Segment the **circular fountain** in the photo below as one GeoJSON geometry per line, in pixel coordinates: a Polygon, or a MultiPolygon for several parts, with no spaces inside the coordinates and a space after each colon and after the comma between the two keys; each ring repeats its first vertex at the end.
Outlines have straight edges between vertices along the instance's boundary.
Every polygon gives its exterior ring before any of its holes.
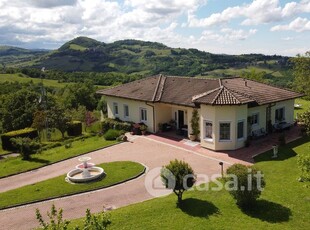
{"type": "Polygon", "coordinates": [[[67,173],[67,177],[71,182],[80,183],[91,181],[99,178],[104,175],[105,175],[103,168],[94,166],[95,164],[87,162],[92,159],[89,157],[82,157],[78,159],[81,163],[77,165],[75,169],[72,170],[67,173]]]}

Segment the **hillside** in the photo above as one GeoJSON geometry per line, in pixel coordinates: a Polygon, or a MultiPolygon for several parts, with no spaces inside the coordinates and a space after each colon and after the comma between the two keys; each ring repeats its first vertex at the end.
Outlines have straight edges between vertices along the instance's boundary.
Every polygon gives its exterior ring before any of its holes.
{"type": "Polygon", "coordinates": [[[32,61],[50,52],[51,51],[45,50],[32,50],[15,47],[9,46],[0,46],[0,66],[18,66],[21,64],[26,65],[32,61]]]}
{"type": "Polygon", "coordinates": [[[29,50],[11,47],[4,47],[0,48],[0,61],[8,66],[19,67],[32,67],[40,69],[43,66],[50,70],[56,70],[62,72],[88,72],[107,73],[111,72],[118,73],[144,76],[156,74],[160,73],[170,75],[219,77],[223,77],[248,74],[254,70],[258,73],[263,73],[265,79],[280,86],[286,86],[292,79],[292,77],[288,63],[288,57],[274,55],[270,56],[259,54],[231,55],[219,54],[213,54],[195,49],[171,48],[160,43],[134,40],[123,40],[110,43],[103,43],[87,37],[78,37],[64,44],[58,49],[50,52],[42,51],[29,50]]]}
{"type": "Polygon", "coordinates": [[[33,65],[37,67],[45,66],[48,69],[55,69],[70,72],[74,71],[91,72],[117,72],[129,74],[135,73],[145,75],[163,73],[173,75],[180,75],[193,76],[201,74],[206,74],[210,71],[217,69],[238,68],[242,68],[261,63],[273,61],[273,65],[279,65],[280,62],[286,65],[287,57],[277,56],[267,56],[258,54],[236,55],[213,54],[193,49],[171,48],[159,43],[134,40],[124,40],[111,43],[105,43],[84,37],[78,37],[64,44],[60,48],[41,58],[33,65]]]}

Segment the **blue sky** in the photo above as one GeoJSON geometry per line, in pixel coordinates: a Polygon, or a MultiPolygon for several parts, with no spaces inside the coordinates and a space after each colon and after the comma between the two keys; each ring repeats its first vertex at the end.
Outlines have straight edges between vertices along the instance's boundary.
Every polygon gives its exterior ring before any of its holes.
{"type": "Polygon", "coordinates": [[[17,46],[27,48],[35,48],[56,49],[64,43],[78,36],[87,36],[103,42],[111,42],[123,39],[135,39],[160,42],[171,47],[194,48],[214,53],[240,54],[251,53],[276,54],[294,56],[310,50],[310,0],[291,1],[287,0],[194,0],[121,0],[115,1],[95,0],[0,0],[0,44],[17,46]]]}

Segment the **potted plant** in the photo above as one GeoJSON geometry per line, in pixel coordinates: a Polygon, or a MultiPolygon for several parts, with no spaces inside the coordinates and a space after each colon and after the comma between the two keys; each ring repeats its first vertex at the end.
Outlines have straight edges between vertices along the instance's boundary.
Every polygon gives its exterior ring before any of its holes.
{"type": "Polygon", "coordinates": [[[140,126],[140,130],[143,136],[144,135],[145,135],[147,130],[147,126],[143,124],[141,125],[140,126]]]}
{"type": "Polygon", "coordinates": [[[197,139],[200,132],[199,127],[199,117],[198,110],[196,109],[194,109],[192,113],[191,124],[191,128],[192,130],[190,134],[189,133],[189,138],[192,142],[193,141],[197,139]]]}
{"type": "Polygon", "coordinates": [[[163,130],[163,125],[164,124],[160,123],[159,122],[158,127],[159,132],[162,132],[163,130]]]}

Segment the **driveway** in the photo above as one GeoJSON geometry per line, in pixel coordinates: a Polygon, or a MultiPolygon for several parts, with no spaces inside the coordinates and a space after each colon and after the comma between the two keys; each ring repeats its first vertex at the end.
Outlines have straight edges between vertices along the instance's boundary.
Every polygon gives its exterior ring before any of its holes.
{"type": "MultiPolygon", "coordinates": [[[[44,215],[50,208],[53,203],[59,208],[64,209],[64,218],[68,219],[77,218],[85,216],[85,211],[88,207],[92,212],[98,212],[102,210],[103,206],[108,207],[117,208],[149,199],[154,198],[147,191],[145,187],[145,175],[136,179],[117,186],[77,195],[10,209],[0,211],[0,217],[1,229],[30,229],[39,225],[35,217],[35,209],[39,208],[44,215]]],[[[85,154],[93,159],[90,161],[97,164],[105,162],[120,161],[128,160],[142,163],[150,170],[164,165],[176,158],[188,162],[192,167],[196,174],[202,174],[207,175],[210,179],[211,175],[220,173],[219,160],[192,151],[164,143],[144,137],[135,137],[129,142],[123,143],[87,154],[85,154]]],[[[75,167],[78,163],[78,157],[36,170],[7,178],[0,179],[0,191],[5,191],[25,185],[34,183],[67,173],[71,169],[75,167]]],[[[225,167],[235,162],[224,162],[225,167]]],[[[197,181],[201,183],[206,181],[197,181]]]]}

